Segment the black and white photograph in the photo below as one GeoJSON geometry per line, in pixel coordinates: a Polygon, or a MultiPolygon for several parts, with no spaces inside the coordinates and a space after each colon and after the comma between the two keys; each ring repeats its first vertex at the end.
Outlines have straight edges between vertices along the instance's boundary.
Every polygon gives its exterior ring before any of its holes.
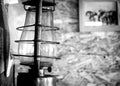
{"type": "Polygon", "coordinates": [[[97,1],[99,2],[95,1],[87,1],[89,2],[85,2],[84,5],[84,11],[85,13],[84,14],[85,18],[84,16],[85,20],[84,18],[85,23],[84,21],[85,26],[89,26],[89,25],[93,26],[98,25],[98,26],[105,25],[117,25],[118,23],[118,17],[116,16],[118,16],[117,12],[118,14],[117,9],[117,2],[113,1],[97,1]]]}

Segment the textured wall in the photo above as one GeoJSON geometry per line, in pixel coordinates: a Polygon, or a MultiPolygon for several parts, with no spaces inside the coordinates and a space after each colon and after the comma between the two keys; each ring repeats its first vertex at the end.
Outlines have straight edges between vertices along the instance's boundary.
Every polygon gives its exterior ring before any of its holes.
{"type": "Polygon", "coordinates": [[[54,73],[60,75],[61,75],[62,79],[59,83],[60,86],[118,86],[120,78],[120,72],[119,74],[120,66],[120,48],[119,50],[120,42],[120,33],[118,32],[87,32],[83,33],[81,32],[77,33],[78,29],[78,1],[76,0],[60,0],[57,5],[55,14],[56,18],[55,16],[56,21],[59,20],[60,20],[63,22],[58,24],[62,31],[61,32],[62,36],[60,42],[61,40],[61,44],[62,45],[58,46],[58,56],[62,58],[63,59],[54,62],[54,73]]]}
{"type": "MultiPolygon", "coordinates": [[[[53,72],[53,74],[60,75],[62,79],[58,81],[58,86],[119,86],[120,84],[120,72],[119,74],[120,66],[120,32],[84,32],[86,33],[79,32],[78,25],[78,0],[56,0],[57,4],[54,19],[55,17],[55,26],[57,26],[61,29],[59,30],[56,36],[56,40],[60,42],[61,44],[57,46],[58,50],[57,51],[57,56],[61,58],[61,60],[58,60],[54,61],[53,72]]],[[[14,5],[12,9],[16,9],[16,10],[13,15],[16,15],[16,21],[13,16],[13,23],[10,22],[11,28],[11,34],[12,42],[11,47],[14,52],[17,52],[16,48],[15,43],[13,43],[14,40],[19,38],[19,34],[16,33],[15,28],[17,26],[22,25],[24,17],[24,12],[21,11],[21,7],[19,10],[19,14],[17,8],[19,8],[20,7],[14,8],[14,5]]]]}
{"type": "Polygon", "coordinates": [[[120,56],[119,52],[120,52],[119,48],[120,44],[120,38],[119,32],[107,32],[109,33],[101,32],[97,32],[93,33],[80,33],[76,34],[68,39],[64,40],[64,41],[59,48],[59,54],[62,59],[58,61],[55,61],[54,66],[54,73],[63,76],[61,77],[65,77],[62,80],[63,83],[68,85],[69,86],[85,86],[91,84],[95,84],[91,86],[102,85],[102,86],[106,84],[109,86],[115,86],[115,85],[120,79],[120,72],[119,74],[120,66],[120,56]]]}

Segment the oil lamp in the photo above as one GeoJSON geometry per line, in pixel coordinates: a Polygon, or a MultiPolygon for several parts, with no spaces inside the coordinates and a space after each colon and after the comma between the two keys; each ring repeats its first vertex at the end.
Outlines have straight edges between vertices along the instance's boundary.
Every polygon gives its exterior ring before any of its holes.
{"type": "Polygon", "coordinates": [[[55,78],[54,76],[45,74],[46,67],[49,73],[50,71],[51,73],[52,59],[60,59],[56,57],[56,44],[59,44],[59,42],[55,42],[54,36],[54,32],[59,29],[58,27],[54,27],[53,20],[53,12],[55,9],[55,0],[28,0],[30,1],[23,2],[24,7],[26,11],[26,15],[25,26],[18,27],[17,30],[23,31],[22,32],[20,40],[16,40],[16,42],[20,43],[18,44],[19,46],[18,51],[18,55],[14,55],[20,57],[21,65],[26,65],[31,67],[30,74],[35,78],[33,78],[35,81],[35,86],[55,86],[55,78]],[[31,71],[32,69],[32,73],[31,71]],[[47,84],[48,83],[50,84],[47,84]]]}

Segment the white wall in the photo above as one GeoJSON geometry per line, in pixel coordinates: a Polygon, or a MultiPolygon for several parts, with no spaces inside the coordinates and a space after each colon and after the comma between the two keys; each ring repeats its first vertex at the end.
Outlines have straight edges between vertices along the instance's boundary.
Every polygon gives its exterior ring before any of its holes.
{"type": "Polygon", "coordinates": [[[25,15],[25,12],[23,8],[23,5],[19,4],[11,4],[13,5],[9,5],[8,12],[8,21],[10,32],[10,38],[11,44],[11,48],[13,51],[13,52],[17,53],[18,44],[13,41],[18,40],[20,39],[21,31],[16,30],[16,28],[24,25],[25,17],[26,13],[25,15]]]}

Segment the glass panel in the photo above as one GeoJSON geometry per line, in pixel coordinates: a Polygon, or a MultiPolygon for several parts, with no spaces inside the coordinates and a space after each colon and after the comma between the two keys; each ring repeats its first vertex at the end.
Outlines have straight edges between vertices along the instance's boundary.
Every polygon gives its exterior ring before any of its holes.
{"type": "MultiPolygon", "coordinates": [[[[56,45],[54,44],[50,44],[46,42],[43,43],[39,42],[39,55],[45,56],[49,56],[51,57],[56,56],[56,45]]],[[[32,42],[20,42],[19,45],[19,54],[24,55],[33,55],[34,53],[34,43],[32,42]]],[[[34,40],[34,31],[35,27],[33,26],[31,27],[25,27],[21,35],[21,39],[19,40],[34,40]]],[[[54,38],[54,32],[52,31],[42,31],[41,35],[40,33],[39,36],[39,40],[48,41],[55,41],[54,38]]],[[[52,16],[51,12],[43,12],[42,15],[42,25],[47,26],[53,25],[52,24],[52,16]]],[[[28,25],[36,24],[35,23],[35,12],[27,12],[26,15],[25,26],[28,25]]],[[[28,61],[26,62],[30,61],[33,61],[33,58],[27,57],[23,57],[22,56],[21,61],[28,61]]],[[[48,29],[53,29],[49,27],[40,27],[39,29],[45,30],[48,29]]]]}

